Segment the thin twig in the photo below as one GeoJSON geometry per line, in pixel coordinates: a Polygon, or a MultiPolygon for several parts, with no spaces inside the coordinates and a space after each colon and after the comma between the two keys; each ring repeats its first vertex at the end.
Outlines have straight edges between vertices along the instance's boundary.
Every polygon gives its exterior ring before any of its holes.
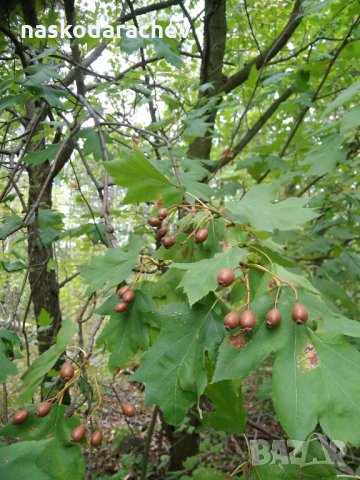
{"type": "Polygon", "coordinates": [[[155,427],[158,414],[159,410],[159,406],[155,406],[152,415],[151,421],[148,428],[144,447],[144,451],[142,459],[141,468],[141,480],[145,480],[146,478],[149,453],[151,442],[155,427]]]}

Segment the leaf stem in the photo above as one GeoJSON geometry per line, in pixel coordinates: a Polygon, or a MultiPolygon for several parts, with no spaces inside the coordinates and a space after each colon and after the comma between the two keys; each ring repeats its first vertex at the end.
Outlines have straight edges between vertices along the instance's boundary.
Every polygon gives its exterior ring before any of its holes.
{"type": "Polygon", "coordinates": [[[263,271],[267,273],[273,277],[276,280],[280,282],[285,285],[289,286],[292,290],[294,294],[296,302],[297,300],[298,302],[298,294],[296,289],[293,284],[283,279],[263,266],[256,264],[248,264],[242,263],[242,265],[243,265],[250,268],[255,268],[263,271]]]}

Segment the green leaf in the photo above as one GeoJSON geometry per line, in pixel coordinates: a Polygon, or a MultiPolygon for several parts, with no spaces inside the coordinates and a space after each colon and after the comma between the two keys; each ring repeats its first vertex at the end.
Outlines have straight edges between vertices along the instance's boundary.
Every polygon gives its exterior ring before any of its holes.
{"type": "Polygon", "coordinates": [[[236,219],[240,221],[248,221],[251,225],[257,229],[273,232],[275,229],[282,230],[290,230],[311,220],[319,215],[312,209],[303,207],[309,202],[309,199],[291,197],[285,200],[274,203],[272,201],[275,191],[274,186],[267,184],[252,187],[239,202],[232,201],[227,203],[227,207],[236,219]]]}
{"type": "Polygon", "coordinates": [[[147,350],[149,346],[149,322],[151,322],[150,315],[156,311],[156,307],[152,299],[140,290],[136,290],[136,295],[135,299],[123,313],[114,313],[114,307],[119,301],[119,297],[115,294],[107,303],[107,309],[101,308],[101,314],[106,314],[111,313],[111,317],[99,336],[97,342],[98,345],[105,344],[110,353],[109,363],[109,367],[113,372],[117,367],[124,368],[128,362],[140,349],[147,350]]]}
{"type": "Polygon", "coordinates": [[[81,129],[78,135],[79,138],[84,138],[86,139],[84,143],[83,150],[85,155],[90,155],[92,154],[95,160],[103,160],[103,153],[100,140],[99,134],[97,130],[89,127],[81,129]]]}
{"type": "Polygon", "coordinates": [[[60,101],[60,97],[66,97],[70,95],[64,90],[58,90],[54,88],[47,86],[30,86],[29,89],[33,95],[35,101],[39,98],[45,98],[52,107],[59,107],[62,105],[60,101]]]}
{"type": "Polygon", "coordinates": [[[22,262],[12,262],[10,263],[3,263],[3,268],[4,266],[5,271],[9,272],[22,270],[26,268],[26,264],[25,264],[22,262]]]}
{"type": "MultiPolygon", "coordinates": [[[[199,468],[195,470],[194,470],[193,474],[191,477],[192,480],[223,480],[224,478],[224,473],[214,469],[210,468],[199,468]]],[[[236,478],[235,476],[234,479],[236,478]]]]}
{"type": "Polygon", "coordinates": [[[11,95],[4,97],[0,99],[0,114],[6,109],[11,107],[14,105],[19,104],[23,104],[25,100],[25,98],[23,94],[18,94],[16,95],[11,95]]]}
{"type": "Polygon", "coordinates": [[[23,222],[22,218],[16,215],[11,216],[7,217],[1,222],[0,231],[0,239],[2,240],[6,238],[10,233],[11,232],[21,226],[23,222]]]}
{"type": "Polygon", "coordinates": [[[60,149],[62,143],[53,144],[49,145],[43,150],[30,152],[25,155],[23,161],[28,164],[39,165],[48,161],[53,160],[60,149]]]}
{"type": "Polygon", "coordinates": [[[0,383],[5,383],[7,379],[8,376],[13,376],[17,374],[18,370],[15,364],[1,351],[0,352],[0,383]]]}
{"type": "Polygon", "coordinates": [[[297,92],[304,92],[308,90],[309,86],[310,72],[302,67],[299,70],[296,74],[295,79],[294,90],[297,92]]]}
{"type": "Polygon", "coordinates": [[[344,114],[342,119],[341,122],[340,129],[340,133],[344,136],[348,135],[349,133],[355,135],[357,131],[360,124],[360,107],[357,107],[344,114]]]}
{"type": "Polygon", "coordinates": [[[52,444],[53,440],[49,440],[35,441],[29,441],[21,442],[6,446],[0,447],[0,476],[5,480],[23,480],[25,471],[27,480],[55,480],[45,469],[45,471],[37,464],[36,460],[44,456],[47,446],[52,444]]]}
{"type": "Polygon", "coordinates": [[[142,47],[144,48],[145,46],[145,39],[140,36],[139,36],[135,38],[129,38],[125,35],[121,40],[120,42],[120,46],[121,50],[128,54],[132,54],[133,53],[137,50],[142,47]]]}
{"type": "Polygon", "coordinates": [[[173,50],[168,42],[162,39],[158,38],[154,38],[151,40],[154,46],[155,50],[159,57],[163,57],[166,61],[177,68],[180,68],[182,64],[182,60],[180,56],[173,50]]]}
{"type": "MultiPolygon", "coordinates": [[[[68,478],[79,480],[83,478],[84,470],[84,464],[79,446],[71,443],[71,432],[81,421],[74,415],[69,418],[64,416],[67,408],[65,405],[54,405],[47,417],[39,418],[31,411],[26,422],[20,425],[7,424],[0,429],[0,435],[8,437],[19,437],[25,441],[12,445],[13,450],[5,451],[6,447],[0,448],[0,456],[10,455],[9,462],[2,468],[3,462],[0,463],[0,473],[4,467],[4,473],[17,475],[17,462],[23,468],[27,461],[27,456],[31,455],[29,463],[39,469],[39,477],[32,477],[27,473],[26,478],[32,478],[36,480],[44,475],[48,475],[43,478],[54,480],[61,480],[68,478]]],[[[3,478],[23,478],[23,469],[17,477],[0,477],[3,478]]]]}
{"type": "Polygon", "coordinates": [[[360,373],[358,367],[360,359],[360,353],[352,346],[346,342],[340,340],[333,344],[328,338],[318,335],[307,328],[295,330],[287,345],[277,357],[274,365],[273,380],[273,392],[274,404],[280,421],[291,438],[304,439],[315,427],[318,422],[327,436],[356,445],[360,445],[360,373]]]}
{"type": "Polygon", "coordinates": [[[76,328],[71,320],[65,320],[57,336],[56,343],[47,350],[36,359],[22,377],[23,382],[16,401],[19,405],[29,400],[43,379],[45,375],[53,366],[62,354],[72,338],[76,328]]]}
{"type": "Polygon", "coordinates": [[[190,173],[181,173],[180,178],[182,183],[185,187],[187,192],[188,192],[203,200],[209,200],[213,192],[212,188],[208,185],[202,182],[197,181],[196,174],[190,173]]]}
{"type": "Polygon", "coordinates": [[[311,455],[303,453],[307,460],[300,458],[279,453],[285,450],[286,446],[281,449],[281,446],[274,450],[269,446],[265,444],[264,449],[260,450],[260,464],[252,467],[251,473],[245,474],[240,478],[243,480],[305,480],[336,480],[340,478],[335,469],[328,465],[316,465],[317,458],[323,459],[324,456],[311,455]],[[291,466],[290,461],[300,463],[300,465],[309,464],[313,461],[315,466],[311,468],[306,466],[302,467],[295,464],[291,466]]]}
{"type": "Polygon", "coordinates": [[[181,197],[181,191],[147,159],[143,153],[138,149],[133,150],[121,150],[119,154],[121,158],[105,163],[105,167],[118,185],[128,188],[128,191],[124,200],[125,204],[140,202],[161,198],[165,195],[171,193],[181,197]]]}
{"type": "Polygon", "coordinates": [[[307,175],[321,175],[334,170],[337,164],[345,162],[346,158],[346,151],[340,147],[342,139],[339,135],[331,135],[323,139],[321,146],[317,147],[309,152],[304,160],[304,164],[310,165],[310,169],[307,171],[307,175]]]}
{"type": "Polygon", "coordinates": [[[135,236],[131,236],[128,245],[126,249],[120,248],[113,248],[106,251],[105,255],[101,256],[93,257],[91,263],[81,269],[81,274],[88,286],[86,293],[89,295],[103,287],[106,288],[119,284],[127,278],[131,273],[137,262],[138,256],[143,246],[141,239],[135,236]]]}
{"type": "Polygon", "coordinates": [[[46,309],[42,308],[41,309],[39,316],[38,314],[37,320],[37,324],[42,327],[47,326],[51,324],[53,320],[53,318],[46,309]]]}
{"type": "Polygon", "coordinates": [[[239,265],[239,262],[243,260],[247,254],[246,250],[241,249],[237,247],[228,248],[225,252],[215,254],[212,258],[203,260],[193,263],[173,263],[170,267],[186,271],[178,287],[183,289],[188,297],[190,305],[192,305],[207,295],[210,291],[214,291],[218,288],[217,279],[218,271],[224,268],[233,268],[239,265]]]}
{"type": "Polygon", "coordinates": [[[208,385],[205,391],[206,394],[213,404],[215,411],[202,413],[205,425],[214,429],[227,432],[229,434],[237,434],[243,432],[246,424],[246,412],[243,406],[243,402],[241,386],[236,387],[232,381],[228,381],[224,380],[215,384],[208,385]]]}
{"type": "Polygon", "coordinates": [[[188,119],[183,119],[183,122],[186,127],[184,131],[184,136],[188,139],[190,140],[197,137],[201,137],[205,135],[208,130],[211,126],[211,123],[207,122],[205,119],[201,118],[190,118],[188,119]]]}
{"type": "Polygon", "coordinates": [[[39,209],[38,214],[35,220],[39,228],[40,237],[43,244],[48,245],[60,237],[63,224],[63,214],[53,209],[39,209]]]}
{"type": "Polygon", "coordinates": [[[26,68],[25,71],[30,74],[27,78],[23,83],[26,86],[40,86],[48,80],[53,79],[58,79],[62,77],[58,72],[58,66],[54,64],[48,63],[37,63],[36,65],[32,65],[26,68]]]}
{"type": "Polygon", "coordinates": [[[0,338],[8,340],[12,345],[13,346],[17,345],[21,346],[22,345],[20,340],[16,332],[10,330],[4,329],[0,329],[0,338]]]}
{"type": "Polygon", "coordinates": [[[324,113],[324,117],[327,117],[330,112],[347,102],[360,93],[360,82],[358,82],[351,85],[339,94],[334,101],[329,104],[324,113]]]}
{"type": "Polygon", "coordinates": [[[172,424],[177,424],[182,421],[190,407],[205,390],[207,383],[207,374],[205,364],[205,355],[207,351],[212,359],[214,359],[218,345],[222,340],[224,333],[222,322],[211,305],[197,305],[190,309],[186,304],[172,304],[159,311],[159,315],[162,325],[161,332],[154,345],[143,355],[140,367],[131,380],[145,382],[145,394],[147,403],[159,405],[162,410],[167,421],[172,424]]]}

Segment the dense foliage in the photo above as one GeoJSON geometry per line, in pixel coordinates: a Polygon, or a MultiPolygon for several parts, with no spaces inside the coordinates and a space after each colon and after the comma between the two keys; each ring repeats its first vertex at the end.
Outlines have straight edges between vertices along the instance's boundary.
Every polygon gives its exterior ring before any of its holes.
{"type": "MultiPolygon", "coordinates": [[[[1,265],[0,322],[0,378],[4,391],[0,451],[0,479],[56,480],[84,478],[86,463],[80,453],[101,445],[104,397],[103,376],[109,382],[120,376],[144,390],[145,405],[154,406],[140,466],[131,467],[139,478],[176,478],[176,469],[182,479],[240,478],[247,479],[332,479],[355,474],[356,461],[350,459],[348,465],[312,464],[321,443],[312,440],[305,464],[287,465],[287,452],[281,451],[279,464],[257,466],[249,454],[241,465],[231,461],[210,470],[185,461],[199,449],[199,437],[216,431],[237,437],[247,433],[249,415],[241,387],[253,374],[261,378],[271,372],[271,387],[264,395],[271,401],[281,437],[304,442],[320,431],[338,446],[345,443],[355,456],[360,443],[360,326],[357,311],[360,272],[359,217],[360,82],[356,80],[360,50],[358,1],[354,0],[276,0],[271,2],[216,0],[172,0],[153,2],[12,1],[1,5],[0,160],[1,265]],[[21,25],[53,25],[62,21],[71,26],[100,24],[132,26],[137,32],[142,25],[181,25],[176,38],[128,38],[124,32],[121,39],[94,38],[88,34],[78,39],[20,38],[21,25]],[[163,466],[159,477],[148,459],[155,422],[160,421],[170,444],[170,465],[163,466]],[[178,448],[184,438],[193,449],[178,448]],[[8,413],[20,410],[17,420],[8,413]],[[128,284],[127,292],[117,290],[128,284]]],[[[138,409],[124,401],[120,404],[124,417],[134,417],[138,409]]]]}

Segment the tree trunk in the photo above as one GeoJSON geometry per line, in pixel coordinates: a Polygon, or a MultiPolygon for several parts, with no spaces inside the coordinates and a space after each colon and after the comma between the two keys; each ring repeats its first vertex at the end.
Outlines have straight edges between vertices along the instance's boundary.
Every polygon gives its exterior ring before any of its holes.
{"type": "MultiPolygon", "coordinates": [[[[38,329],[37,336],[39,353],[42,353],[50,347],[61,326],[61,314],[59,298],[59,286],[55,270],[48,267],[50,261],[54,260],[53,245],[46,245],[42,242],[37,222],[38,212],[36,212],[32,221],[28,227],[28,257],[30,270],[29,275],[29,280],[31,291],[31,296],[38,329]],[[46,310],[52,318],[52,322],[49,328],[43,331],[39,330],[38,318],[42,309],[46,310]]],[[[28,208],[30,210],[40,195],[40,191],[49,172],[50,165],[47,163],[39,166],[32,166],[28,169],[29,179],[29,189],[28,208]]],[[[42,196],[40,204],[40,208],[47,209],[51,208],[52,202],[52,182],[51,181],[42,196]]]]}
{"type": "MultiPolygon", "coordinates": [[[[200,85],[210,83],[212,88],[207,89],[204,93],[200,92],[198,100],[208,102],[212,97],[214,102],[209,110],[206,121],[210,124],[209,129],[213,129],[218,111],[217,106],[221,100],[215,98],[220,88],[224,82],[224,77],[222,72],[225,52],[227,27],[226,18],[226,0],[205,0],[204,40],[203,56],[201,65],[200,78],[200,85]]],[[[194,158],[209,159],[212,146],[212,136],[210,131],[203,137],[196,138],[191,144],[189,148],[189,157],[194,158]]]]}
{"type": "MultiPolygon", "coordinates": [[[[180,432],[176,432],[176,427],[168,424],[164,419],[161,413],[161,422],[167,438],[170,444],[170,456],[169,471],[176,471],[184,469],[183,463],[187,458],[198,455],[199,450],[200,438],[198,433],[194,431],[191,433],[184,431],[180,432]]],[[[198,416],[191,411],[190,426],[195,427],[199,424],[198,416]]]]}

